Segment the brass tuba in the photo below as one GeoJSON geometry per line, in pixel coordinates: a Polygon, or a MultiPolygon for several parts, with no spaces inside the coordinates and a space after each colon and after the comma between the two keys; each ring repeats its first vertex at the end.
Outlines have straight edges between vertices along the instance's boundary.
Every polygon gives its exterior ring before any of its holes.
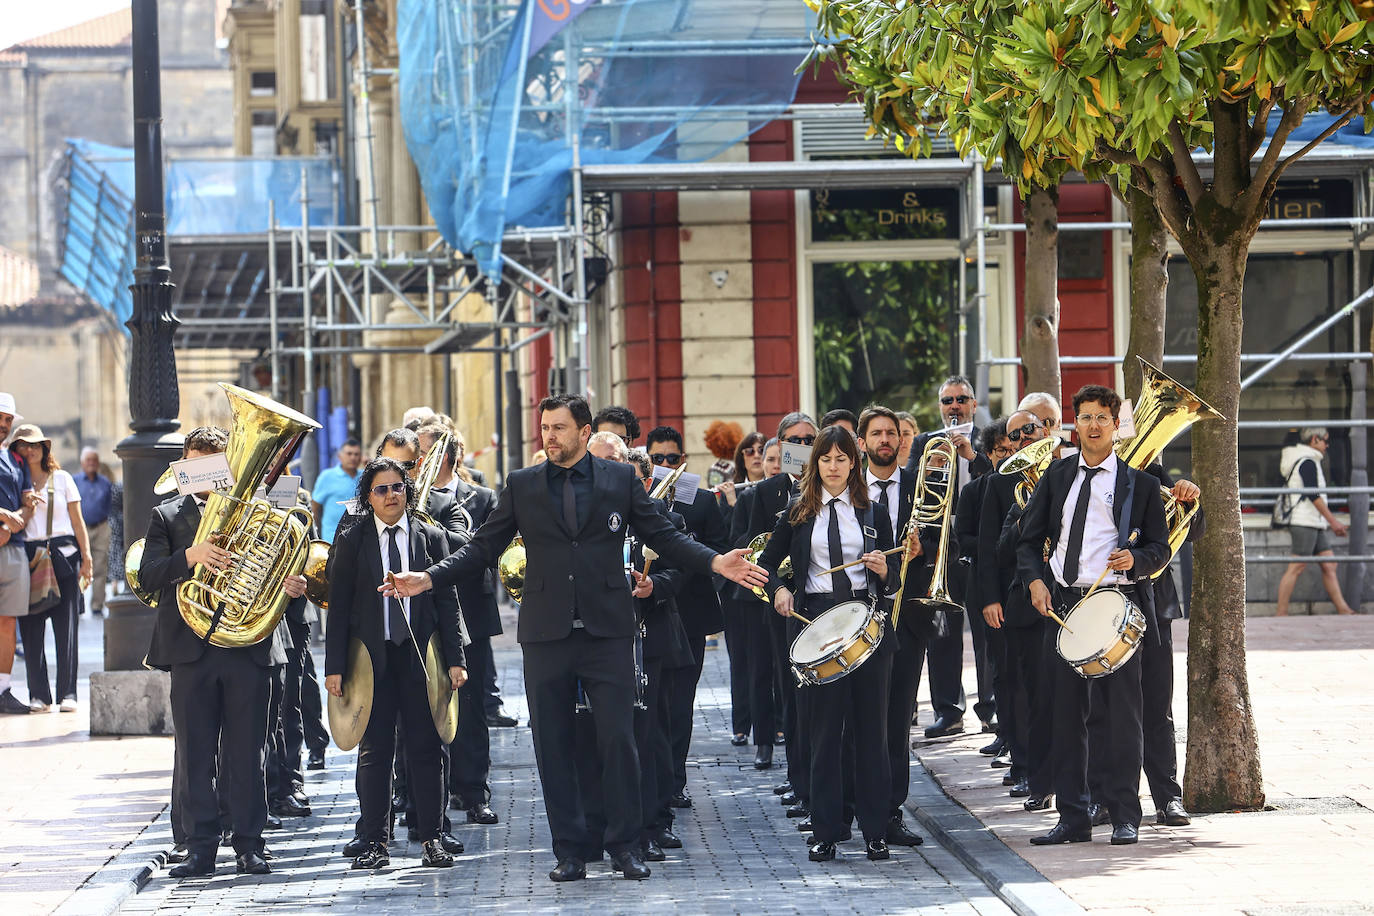
{"type": "MultiPolygon", "coordinates": [[[[1222,415],[1194,393],[1139,356],[1142,373],[1142,390],[1134,409],[1136,436],[1116,443],[1115,450],[1118,458],[1135,469],[1142,470],[1154,462],[1168,443],[1200,420],[1221,419],[1222,415]]],[[[1178,552],[1186,538],[1201,501],[1195,501],[1190,509],[1184,509],[1167,488],[1161,487],[1169,533],[1170,559],[1178,552]]],[[[1149,578],[1156,578],[1163,573],[1162,569],[1149,578]]]]}
{"type": "Polygon", "coordinates": [[[1024,477],[1017,483],[1014,493],[1015,500],[1019,508],[1024,510],[1041,476],[1054,459],[1054,451],[1062,442],[1057,436],[1048,436],[1021,449],[1003,461],[997,468],[999,474],[1010,476],[1020,474],[1024,477]]]}
{"type": "Polygon", "coordinates": [[[321,426],[314,420],[264,396],[226,383],[220,383],[229,399],[233,418],[226,454],[234,482],[228,490],[209,493],[194,542],[213,540],[233,556],[227,569],[214,571],[197,564],[191,578],[177,588],[177,602],[182,617],[197,636],[218,647],[250,646],[272,635],[289,601],[281,585],[287,576],[300,574],[306,561],[312,515],[298,506],[284,512],[254,495],[260,485],[270,487],[284,470],[305,435],[321,426]]]}
{"type": "MultiPolygon", "coordinates": [[[[955,493],[957,451],[951,439],[946,436],[933,436],[923,449],[916,472],[916,490],[908,523],[901,535],[901,544],[905,544],[911,533],[923,526],[938,526],[941,531],[929,590],[918,602],[934,609],[960,610],[961,606],[951,597],[948,588],[952,526],[952,509],[955,493]],[[943,465],[936,463],[936,458],[943,458],[943,465]]],[[[899,619],[910,558],[904,551],[900,582],[893,604],[893,625],[899,619]]]]}

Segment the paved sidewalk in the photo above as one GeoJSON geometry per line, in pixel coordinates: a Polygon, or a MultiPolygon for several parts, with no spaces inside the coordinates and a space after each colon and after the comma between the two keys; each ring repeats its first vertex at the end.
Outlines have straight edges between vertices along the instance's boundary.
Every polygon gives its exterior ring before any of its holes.
{"type": "MultiPolygon", "coordinates": [[[[91,670],[101,670],[103,659],[103,618],[80,617],[78,697],[82,708],[75,714],[56,713],[0,717],[0,843],[0,911],[7,916],[50,912],[155,819],[167,802],[173,742],[167,737],[93,738],[89,735],[88,677],[91,670]]],[[[15,696],[28,700],[23,658],[15,664],[15,696]]],[[[49,677],[55,675],[55,656],[49,635],[49,677]]]]}
{"type": "MultiPolygon", "coordinates": [[[[1032,848],[1027,840],[1054,825],[1055,812],[1026,813],[1000,784],[1004,770],[995,770],[976,751],[988,738],[977,734],[919,744],[919,756],[952,797],[990,827],[1015,851],[1092,914],[1265,914],[1374,912],[1368,869],[1374,861],[1374,729],[1374,697],[1368,680],[1374,668],[1374,616],[1250,619],[1247,629],[1249,679],[1260,741],[1269,812],[1196,816],[1189,828],[1156,827],[1147,786],[1141,786],[1147,812],[1137,847],[1110,847],[1107,828],[1097,828],[1093,844],[1032,848]]],[[[1181,769],[1186,737],[1186,621],[1174,624],[1176,655],[1175,716],[1181,769]]],[[[966,688],[974,689],[971,653],[965,661],[966,688]]]]}

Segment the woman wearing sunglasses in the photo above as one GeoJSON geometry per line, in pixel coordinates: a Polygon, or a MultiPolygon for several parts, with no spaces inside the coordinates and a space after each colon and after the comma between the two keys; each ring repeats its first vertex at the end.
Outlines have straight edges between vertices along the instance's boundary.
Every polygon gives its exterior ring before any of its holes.
{"type": "Polygon", "coordinates": [[[457,691],[467,679],[455,587],[442,587],[408,598],[384,598],[377,590],[387,575],[425,569],[449,555],[446,533],[414,518],[416,487],[400,461],[383,457],[371,460],[360,475],[356,498],[362,517],[337,537],[330,551],[328,625],[326,632],[326,688],[332,696],[342,697],[350,639],[357,636],[367,648],[374,672],[372,711],[359,747],[357,782],[360,811],[358,835],[364,846],[352,864],[355,869],[373,869],[390,865],[387,843],[397,722],[402,723],[411,794],[415,800],[417,828],[423,844],[422,866],[451,867],[454,858],[441,841],[441,820],[446,802],[441,769],[441,741],[429,710],[423,656],[433,633],[439,633],[444,662],[452,688],[457,691]]]}
{"type": "MultiPolygon", "coordinates": [[[[827,427],[817,435],[801,479],[800,497],[778,524],[759,562],[770,575],[768,590],[778,614],[791,618],[794,609],[812,621],[834,606],[851,601],[881,602],[887,592],[895,588],[901,557],[882,553],[893,546],[893,533],[886,510],[869,500],[854,436],[840,427],[827,427]],[[799,592],[795,594],[777,578],[778,566],[790,555],[799,592]],[[861,558],[863,563],[833,573],[829,569],[861,558]]],[[[890,771],[886,745],[891,665],[897,639],[885,622],[884,636],[873,655],[848,675],[826,684],[800,688],[802,711],[809,722],[811,817],[814,832],[808,854],[812,861],[834,860],[837,844],[852,837],[845,813],[844,733],[853,735],[855,811],[870,860],[890,858],[885,840],[889,817],[890,771]]],[[[793,638],[802,628],[794,623],[789,629],[793,638]]]]}

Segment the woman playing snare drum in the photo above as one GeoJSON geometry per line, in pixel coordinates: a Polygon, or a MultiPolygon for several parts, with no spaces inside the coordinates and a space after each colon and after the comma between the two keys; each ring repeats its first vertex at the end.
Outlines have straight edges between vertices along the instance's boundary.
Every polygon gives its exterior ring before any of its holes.
{"type": "MultiPolygon", "coordinates": [[[[794,611],[812,621],[831,608],[853,601],[870,606],[895,585],[901,557],[883,554],[894,542],[886,510],[868,500],[855,439],[843,426],[824,428],[816,439],[801,480],[799,499],[777,526],[759,562],[770,574],[768,589],[778,614],[791,618],[794,611]],[[790,555],[796,575],[796,593],[778,579],[776,572],[782,560],[790,555]],[[829,568],[862,559],[862,564],[831,573],[829,568]]],[[[809,740],[788,743],[789,754],[798,746],[811,748],[811,819],[814,832],[808,854],[812,862],[834,859],[837,843],[851,838],[850,821],[856,814],[870,860],[889,858],[886,837],[890,779],[886,742],[890,672],[896,641],[883,608],[884,634],[875,652],[845,676],[826,684],[803,687],[798,693],[798,719],[809,724],[809,740]],[[845,728],[854,736],[854,810],[847,813],[844,795],[843,749],[845,728]]],[[[801,624],[792,624],[792,637],[801,632],[801,624]]]]}

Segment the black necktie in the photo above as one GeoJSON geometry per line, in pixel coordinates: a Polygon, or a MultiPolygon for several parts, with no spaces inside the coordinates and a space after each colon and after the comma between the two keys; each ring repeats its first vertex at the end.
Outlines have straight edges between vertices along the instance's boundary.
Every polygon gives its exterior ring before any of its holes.
{"type": "Polygon", "coordinates": [[[892,479],[891,480],[875,481],[882,491],[878,501],[879,505],[887,512],[890,520],[892,519],[888,495],[888,487],[893,483],[892,479]]]}
{"type": "MultiPolygon", "coordinates": [[[[845,562],[843,555],[838,514],[839,497],[835,497],[829,501],[830,515],[828,527],[828,538],[829,566],[833,568],[845,562]]],[[[832,592],[841,593],[848,589],[846,572],[842,571],[831,572],[832,584],[832,592]]]]}
{"type": "Polygon", "coordinates": [[[1078,578],[1080,558],[1089,503],[1091,496],[1091,484],[1093,476],[1103,468],[1083,467],[1083,478],[1073,514],[1064,563],[1064,580],[1066,585],[1073,587],[1078,578]]]}
{"type": "MultiPolygon", "coordinates": [[[[403,645],[408,637],[408,629],[401,600],[395,596],[388,598],[388,618],[390,633],[390,640],[397,645],[403,645]]],[[[389,571],[393,573],[401,573],[401,558],[399,544],[399,526],[391,526],[386,529],[389,540],[388,555],[389,571]]]]}
{"type": "Polygon", "coordinates": [[[579,531],[576,502],[576,496],[572,478],[573,474],[572,468],[564,469],[564,477],[562,501],[563,518],[570,532],[575,534],[579,531]]]}

